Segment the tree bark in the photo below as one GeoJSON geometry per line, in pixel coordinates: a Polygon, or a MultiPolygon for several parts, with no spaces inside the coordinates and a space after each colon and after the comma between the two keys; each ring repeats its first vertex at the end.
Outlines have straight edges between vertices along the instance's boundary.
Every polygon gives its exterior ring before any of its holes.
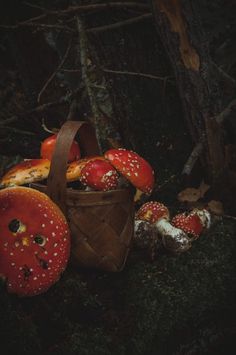
{"type": "Polygon", "coordinates": [[[214,181],[218,179],[224,171],[225,163],[223,139],[223,131],[221,126],[215,119],[222,109],[222,94],[218,83],[213,75],[213,70],[211,70],[211,59],[209,53],[207,40],[199,18],[199,10],[195,1],[191,0],[187,1],[175,0],[152,0],[153,12],[158,31],[162,41],[173,67],[182,103],[192,140],[196,144],[205,136],[205,147],[203,161],[204,167],[209,177],[214,181]]]}

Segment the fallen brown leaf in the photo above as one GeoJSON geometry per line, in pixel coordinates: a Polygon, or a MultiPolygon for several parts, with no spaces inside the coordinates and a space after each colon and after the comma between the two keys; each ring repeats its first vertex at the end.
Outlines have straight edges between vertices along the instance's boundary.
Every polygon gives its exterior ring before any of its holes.
{"type": "Polygon", "coordinates": [[[197,188],[187,188],[182,191],[178,194],[178,200],[181,202],[195,202],[204,197],[205,193],[209,190],[210,186],[211,185],[206,184],[202,179],[202,181],[199,187],[197,188]]]}
{"type": "Polygon", "coordinates": [[[199,189],[193,188],[187,188],[183,190],[178,194],[178,200],[181,202],[194,202],[198,201],[201,197],[201,193],[200,193],[199,189]]]}
{"type": "Polygon", "coordinates": [[[206,192],[209,190],[210,186],[211,185],[205,184],[204,180],[203,179],[198,189],[200,192],[200,197],[203,198],[206,192]]]}
{"type": "Polygon", "coordinates": [[[208,202],[207,206],[209,211],[214,214],[219,216],[224,214],[223,204],[220,201],[212,200],[208,202]]]}

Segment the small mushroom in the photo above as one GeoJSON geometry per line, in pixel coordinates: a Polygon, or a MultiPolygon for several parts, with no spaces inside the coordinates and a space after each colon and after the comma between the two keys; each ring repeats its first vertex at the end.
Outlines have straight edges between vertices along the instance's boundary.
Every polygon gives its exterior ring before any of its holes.
{"type": "Polygon", "coordinates": [[[94,157],[89,157],[74,161],[69,164],[68,165],[66,175],[68,183],[69,182],[76,181],[80,178],[82,169],[89,161],[96,160],[101,160],[105,161],[105,158],[102,156],[92,156],[94,157]]]}
{"type": "Polygon", "coordinates": [[[144,203],[136,213],[136,219],[135,223],[139,223],[140,220],[142,220],[152,224],[161,237],[164,246],[168,249],[172,251],[177,253],[182,252],[187,250],[191,247],[191,243],[190,239],[185,232],[180,229],[173,226],[169,223],[169,212],[167,207],[163,204],[159,202],[153,201],[149,201],[151,202],[144,203]]]}
{"type": "Polygon", "coordinates": [[[23,187],[13,187],[0,190],[0,232],[1,236],[0,241],[0,273],[6,281],[7,288],[10,293],[14,293],[20,296],[33,296],[45,292],[59,279],[67,264],[70,251],[70,234],[68,225],[64,216],[56,204],[45,194],[31,188],[23,187]]]}
{"type": "Polygon", "coordinates": [[[148,162],[136,153],[132,151],[121,148],[117,149],[111,149],[107,151],[104,155],[115,168],[121,174],[128,180],[138,189],[145,193],[150,194],[152,191],[154,184],[154,172],[152,168],[148,162]]]}
{"type": "Polygon", "coordinates": [[[184,213],[177,214],[172,220],[172,224],[176,227],[181,229],[186,233],[193,239],[197,239],[203,231],[204,229],[208,229],[210,225],[210,215],[208,211],[204,209],[202,210],[195,209],[189,213],[186,212],[184,213]]]}
{"type": "Polygon", "coordinates": [[[40,181],[45,179],[48,177],[50,166],[50,161],[47,159],[30,159],[21,162],[12,167],[0,180],[0,188],[27,184],[34,182],[40,181]]]}
{"type": "Polygon", "coordinates": [[[81,171],[80,180],[83,184],[95,190],[99,190],[106,191],[116,189],[118,185],[119,176],[116,170],[107,160],[95,159],[90,159],[84,166],[81,171]]]}

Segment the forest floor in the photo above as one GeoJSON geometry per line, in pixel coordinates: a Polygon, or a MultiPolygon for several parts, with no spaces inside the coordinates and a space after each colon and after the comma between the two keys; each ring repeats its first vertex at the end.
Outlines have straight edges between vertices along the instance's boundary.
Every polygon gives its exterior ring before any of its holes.
{"type": "MultiPolygon", "coordinates": [[[[236,237],[236,219],[218,215],[210,229],[194,242],[191,249],[180,255],[173,255],[163,250],[154,261],[150,260],[146,252],[132,246],[123,272],[113,273],[81,269],[70,262],[61,279],[44,294],[28,298],[20,298],[7,293],[3,283],[0,290],[0,338],[1,354],[6,355],[77,355],[147,355],[199,355],[204,354],[215,355],[236,354],[236,237]]],[[[157,182],[151,198],[165,203],[169,208],[172,215],[192,205],[178,201],[178,193],[187,187],[198,188],[202,182],[207,183],[201,175],[201,171],[195,171],[193,179],[183,181],[181,171],[192,149],[185,125],[181,116],[182,112],[174,84],[169,83],[167,94],[163,88],[163,97],[156,98],[160,82],[151,83],[134,77],[127,79],[118,79],[121,83],[120,92],[126,101],[132,101],[133,116],[131,119],[138,150],[152,165],[156,173],[157,182]],[[133,95],[135,86],[137,95],[133,95]]],[[[24,158],[39,158],[40,142],[47,132],[42,131],[42,137],[38,136],[34,133],[34,124],[37,120],[30,117],[25,120],[18,120],[16,126],[10,125],[0,129],[0,176],[10,167],[24,158]],[[22,130],[26,128],[30,131],[22,135],[22,130]]],[[[5,62],[0,64],[0,71],[2,79],[0,86],[1,121],[14,113],[27,111],[19,78],[6,57],[5,62]],[[5,70],[8,64],[11,70],[5,70]]],[[[220,198],[210,187],[205,195],[192,206],[203,206],[211,200],[220,198]]],[[[232,202],[235,198],[232,193],[224,201],[225,213],[230,214],[233,209],[232,202]]],[[[113,82],[116,88],[118,80],[113,82]]]]}
{"type": "MultiPolygon", "coordinates": [[[[163,250],[154,261],[150,260],[147,253],[132,246],[128,259],[123,271],[114,273],[82,269],[70,263],[59,281],[44,294],[28,298],[21,298],[8,294],[2,284],[0,292],[0,336],[1,348],[8,354],[81,355],[122,355],[131,354],[140,355],[151,354],[166,355],[173,354],[178,355],[193,354],[228,355],[236,353],[236,303],[236,241],[235,237],[236,221],[222,216],[216,218],[211,228],[195,241],[191,249],[180,255],[173,255],[163,250]]],[[[175,179],[156,191],[154,196],[167,204],[172,213],[184,208],[177,199],[177,193],[184,186],[175,179]]],[[[170,175],[174,165],[165,173],[170,175]]],[[[5,164],[9,164],[9,158],[4,159],[5,164]]]]}
{"type": "Polygon", "coordinates": [[[4,354],[59,354],[102,355],[115,354],[119,355],[130,354],[215,354],[235,354],[236,316],[235,300],[236,292],[236,258],[235,222],[222,219],[215,224],[209,232],[196,241],[189,251],[178,256],[162,253],[154,262],[150,262],[145,254],[135,249],[131,250],[127,263],[123,271],[119,273],[108,273],[81,269],[70,264],[60,280],[44,294],[29,298],[20,298],[8,294],[2,285],[0,295],[0,332],[1,348],[5,350],[4,354]]]}

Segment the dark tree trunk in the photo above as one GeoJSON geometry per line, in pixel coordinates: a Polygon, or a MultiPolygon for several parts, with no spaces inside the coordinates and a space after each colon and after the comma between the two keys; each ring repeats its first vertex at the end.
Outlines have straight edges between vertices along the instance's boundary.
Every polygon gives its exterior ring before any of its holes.
{"type": "Polygon", "coordinates": [[[222,94],[219,85],[213,72],[208,47],[207,39],[199,19],[199,9],[196,1],[166,0],[152,0],[153,10],[156,23],[160,36],[168,54],[174,70],[179,92],[192,140],[196,145],[202,138],[205,145],[202,161],[205,166],[205,170],[212,181],[216,181],[224,171],[225,165],[223,138],[223,132],[221,126],[214,118],[222,111],[222,94]]]}

